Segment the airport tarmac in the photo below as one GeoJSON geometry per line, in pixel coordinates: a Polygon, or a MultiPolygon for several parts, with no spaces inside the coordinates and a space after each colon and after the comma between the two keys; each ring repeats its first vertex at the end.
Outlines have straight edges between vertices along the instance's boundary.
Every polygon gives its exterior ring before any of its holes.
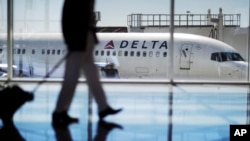
{"type": "MultiPolygon", "coordinates": [[[[80,121],[78,124],[73,124],[66,128],[53,128],[51,124],[51,114],[54,109],[56,100],[61,86],[60,83],[44,83],[35,93],[34,101],[25,103],[14,115],[14,123],[17,130],[13,132],[3,135],[12,138],[15,136],[19,138],[28,141],[93,141],[95,140],[106,141],[192,141],[196,140],[203,141],[229,141],[229,127],[233,124],[245,124],[250,121],[247,116],[248,108],[247,110],[248,87],[244,86],[184,85],[178,85],[171,88],[171,85],[163,84],[131,84],[111,83],[103,84],[108,100],[113,108],[123,108],[122,112],[116,115],[106,117],[104,122],[99,122],[97,114],[97,109],[95,101],[89,95],[88,89],[85,83],[80,83],[77,88],[76,93],[69,112],[71,116],[79,117],[80,121]]],[[[33,90],[36,84],[32,83],[20,83],[19,86],[25,90],[29,91],[33,90]]],[[[0,139],[2,141],[3,133],[0,129],[0,139]]],[[[0,121],[0,128],[2,124],[0,121]]]]}

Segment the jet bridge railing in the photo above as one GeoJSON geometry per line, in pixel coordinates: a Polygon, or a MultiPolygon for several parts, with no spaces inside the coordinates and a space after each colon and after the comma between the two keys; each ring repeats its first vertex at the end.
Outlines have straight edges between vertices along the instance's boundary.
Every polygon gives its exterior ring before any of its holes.
{"type": "MultiPolygon", "coordinates": [[[[131,14],[127,16],[127,25],[130,27],[138,28],[139,27],[159,27],[170,26],[171,15],[169,14],[131,14]]],[[[214,23],[218,20],[219,16],[218,14],[174,14],[174,25],[177,26],[213,26],[214,23]]],[[[223,25],[226,26],[233,26],[238,27],[240,26],[241,16],[240,14],[223,14],[223,25]]]]}

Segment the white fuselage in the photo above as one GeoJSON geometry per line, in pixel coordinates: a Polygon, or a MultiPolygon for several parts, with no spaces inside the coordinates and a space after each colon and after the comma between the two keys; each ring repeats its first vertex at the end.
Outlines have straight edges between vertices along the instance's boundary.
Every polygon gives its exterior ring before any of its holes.
{"type": "MultiPolygon", "coordinates": [[[[220,41],[209,38],[196,35],[176,33],[174,34],[173,55],[173,68],[170,68],[170,45],[169,47],[170,38],[169,34],[165,33],[97,33],[99,41],[94,50],[93,55],[94,56],[96,65],[100,68],[100,76],[106,78],[148,78],[165,79],[169,78],[170,69],[173,69],[174,78],[181,79],[217,79],[242,80],[246,80],[247,64],[242,59],[236,50],[232,47],[220,41]],[[224,58],[228,55],[228,59],[224,58]]],[[[24,74],[31,77],[44,76],[48,71],[52,69],[57,62],[66,54],[67,50],[60,33],[44,33],[39,34],[15,34],[13,56],[14,60],[13,62],[17,69],[15,69],[15,74],[18,75],[24,74]]],[[[3,35],[0,38],[0,63],[6,63],[6,45],[3,35]]],[[[50,77],[62,77],[64,71],[64,67],[62,64],[50,77]]]]}

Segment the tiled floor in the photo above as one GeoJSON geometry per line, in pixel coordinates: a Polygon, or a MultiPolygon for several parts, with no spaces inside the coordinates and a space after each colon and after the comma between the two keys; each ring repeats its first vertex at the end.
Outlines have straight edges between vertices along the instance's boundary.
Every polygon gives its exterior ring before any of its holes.
{"type": "MultiPolygon", "coordinates": [[[[6,137],[10,139],[14,137],[31,141],[90,141],[94,140],[119,141],[194,141],[210,141],[229,140],[229,124],[246,124],[247,120],[247,100],[248,88],[241,86],[207,86],[203,85],[193,86],[175,86],[171,93],[169,85],[157,84],[103,84],[108,98],[108,100],[113,108],[123,108],[122,112],[116,115],[107,117],[103,123],[98,121],[96,105],[94,101],[88,96],[88,90],[85,84],[79,84],[77,88],[74,100],[71,106],[70,115],[81,118],[79,124],[73,124],[66,128],[53,128],[51,125],[51,114],[54,108],[60,86],[60,84],[48,83],[44,83],[35,93],[35,97],[34,101],[25,103],[14,115],[14,122],[16,130],[12,129],[6,130],[3,126],[0,132],[0,140],[6,137]]],[[[25,90],[32,91],[36,84],[26,84],[18,84],[25,90]]],[[[4,125],[0,121],[0,127],[4,125]]]]}

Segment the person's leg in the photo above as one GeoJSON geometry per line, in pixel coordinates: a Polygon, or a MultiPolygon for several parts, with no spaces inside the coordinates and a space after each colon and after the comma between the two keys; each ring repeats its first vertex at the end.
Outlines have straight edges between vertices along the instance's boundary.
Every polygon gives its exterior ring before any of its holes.
{"type": "Polygon", "coordinates": [[[62,85],[58,98],[55,111],[60,112],[64,111],[68,111],[69,108],[73,98],[76,86],[78,82],[78,78],[80,74],[80,62],[78,65],[80,53],[76,52],[71,52],[73,53],[70,53],[66,61],[65,71],[63,84],[62,85]]]}
{"type": "Polygon", "coordinates": [[[102,118],[110,114],[116,114],[116,113],[121,111],[121,109],[115,110],[112,109],[109,105],[104,91],[100,81],[99,80],[99,76],[98,71],[94,63],[93,54],[93,50],[95,42],[94,41],[94,37],[92,33],[90,31],[88,34],[87,46],[86,53],[85,51],[83,57],[84,63],[83,68],[85,75],[89,88],[90,91],[93,95],[97,104],[99,113],[99,117],[102,118]]]}
{"type": "Polygon", "coordinates": [[[105,93],[101,84],[99,80],[99,76],[98,71],[94,63],[93,54],[92,56],[94,45],[94,41],[93,36],[88,36],[86,52],[83,53],[82,60],[84,60],[82,63],[83,68],[88,85],[89,89],[89,90],[93,95],[95,100],[96,100],[99,112],[100,111],[102,111],[102,110],[107,108],[108,106],[108,105],[105,93]]]}
{"type": "Polygon", "coordinates": [[[77,84],[81,66],[80,65],[79,60],[79,56],[81,56],[82,55],[77,52],[71,52],[66,59],[66,64],[65,69],[64,80],[58,97],[54,113],[53,114],[53,123],[57,124],[68,124],[72,122],[77,122],[77,120],[78,119],[69,117],[67,113],[68,111],[74,95],[75,89],[77,84]]]}

